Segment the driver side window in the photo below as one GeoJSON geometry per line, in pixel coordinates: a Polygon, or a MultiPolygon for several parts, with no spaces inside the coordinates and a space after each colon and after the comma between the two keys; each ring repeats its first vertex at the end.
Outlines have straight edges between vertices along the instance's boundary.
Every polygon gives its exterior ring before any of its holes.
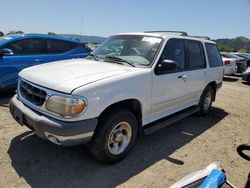
{"type": "Polygon", "coordinates": [[[13,42],[7,45],[5,48],[11,49],[14,53],[16,55],[30,55],[41,54],[45,54],[44,41],[41,39],[31,38],[29,39],[24,39],[13,42]]]}
{"type": "Polygon", "coordinates": [[[171,60],[176,62],[177,64],[177,71],[180,71],[184,69],[185,67],[185,48],[184,41],[179,39],[169,39],[169,40],[166,45],[163,52],[162,53],[160,60],[160,62],[164,60],[171,60]]]}

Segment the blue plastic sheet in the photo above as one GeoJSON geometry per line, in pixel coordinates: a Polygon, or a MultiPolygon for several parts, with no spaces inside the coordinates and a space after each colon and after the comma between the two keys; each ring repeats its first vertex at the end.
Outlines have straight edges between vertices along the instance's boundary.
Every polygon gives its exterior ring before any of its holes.
{"type": "Polygon", "coordinates": [[[200,188],[219,188],[224,182],[225,184],[226,178],[225,174],[221,171],[216,169],[212,170],[211,172],[205,180],[201,185],[200,188]]]}

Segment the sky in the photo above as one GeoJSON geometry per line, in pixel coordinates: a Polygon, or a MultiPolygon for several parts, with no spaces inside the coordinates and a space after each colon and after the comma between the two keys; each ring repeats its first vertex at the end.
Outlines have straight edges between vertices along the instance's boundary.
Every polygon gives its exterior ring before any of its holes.
{"type": "Polygon", "coordinates": [[[221,38],[233,38],[239,36],[245,36],[250,38],[250,0],[122,0],[56,0],[14,0],[8,1],[4,0],[0,0],[0,31],[6,32],[21,30],[27,33],[43,33],[54,32],[60,34],[80,34],[107,37],[112,34],[124,32],[136,32],[154,30],[178,30],[185,31],[191,35],[197,35],[208,36],[214,39],[221,38]]]}

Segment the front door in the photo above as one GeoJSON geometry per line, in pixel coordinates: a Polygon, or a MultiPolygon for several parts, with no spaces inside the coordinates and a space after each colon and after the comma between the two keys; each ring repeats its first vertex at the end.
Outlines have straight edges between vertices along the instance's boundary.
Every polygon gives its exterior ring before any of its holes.
{"type": "Polygon", "coordinates": [[[0,59],[0,88],[15,87],[16,87],[18,77],[18,73],[23,69],[31,66],[43,63],[44,59],[45,49],[45,44],[43,39],[31,38],[27,38],[29,39],[23,39],[13,42],[2,47],[2,49],[5,48],[9,49],[13,51],[13,55],[3,56],[0,59]]]}
{"type": "Polygon", "coordinates": [[[176,71],[168,72],[168,71],[158,74],[156,72],[153,76],[152,104],[152,115],[149,119],[149,121],[153,121],[157,119],[161,118],[177,111],[186,103],[186,93],[187,85],[186,74],[187,74],[186,70],[186,66],[185,59],[186,61],[185,50],[185,45],[183,40],[179,39],[170,39],[166,45],[159,61],[160,62],[164,60],[172,60],[177,63],[177,67],[176,71]]]}

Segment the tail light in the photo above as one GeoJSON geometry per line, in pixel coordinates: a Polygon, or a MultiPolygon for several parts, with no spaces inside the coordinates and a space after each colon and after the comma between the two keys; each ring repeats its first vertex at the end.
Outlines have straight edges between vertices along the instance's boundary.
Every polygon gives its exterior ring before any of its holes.
{"type": "Polygon", "coordinates": [[[230,66],[230,61],[229,60],[225,60],[224,63],[224,65],[228,66],[229,64],[230,66]]]}

